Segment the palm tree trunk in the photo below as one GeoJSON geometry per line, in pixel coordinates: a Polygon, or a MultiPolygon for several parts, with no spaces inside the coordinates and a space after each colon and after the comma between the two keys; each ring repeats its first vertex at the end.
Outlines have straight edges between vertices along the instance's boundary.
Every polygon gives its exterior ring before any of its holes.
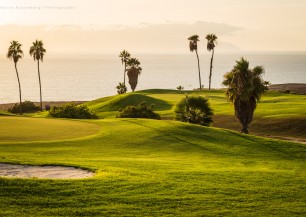
{"type": "Polygon", "coordinates": [[[212,55],[210,64],[210,68],[209,83],[209,91],[211,88],[211,82],[212,72],[213,64],[212,66],[213,62],[214,54],[214,49],[212,49],[212,55]]]}
{"type": "Polygon", "coordinates": [[[198,64],[199,80],[200,90],[202,89],[201,80],[200,67],[199,58],[197,50],[195,50],[196,52],[198,64]]]}
{"type": "Polygon", "coordinates": [[[39,80],[40,94],[40,109],[42,112],[42,98],[41,83],[40,74],[39,63],[39,59],[37,60],[38,64],[38,74],[39,80]]]}
{"type": "Polygon", "coordinates": [[[126,74],[126,64],[125,62],[124,75],[124,84],[125,86],[126,74]]]}
{"type": "Polygon", "coordinates": [[[22,115],[22,107],[21,92],[21,88],[20,81],[17,68],[17,64],[15,61],[14,65],[15,63],[15,68],[18,81],[19,88],[19,92],[20,106],[20,115],[22,115]]]}

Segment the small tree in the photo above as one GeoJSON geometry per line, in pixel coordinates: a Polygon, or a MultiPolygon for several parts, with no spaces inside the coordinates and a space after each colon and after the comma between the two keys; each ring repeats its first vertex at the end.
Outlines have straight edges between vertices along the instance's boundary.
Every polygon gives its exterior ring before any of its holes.
{"type": "Polygon", "coordinates": [[[209,104],[208,99],[202,96],[186,96],[177,104],[175,112],[176,112],[176,119],[185,122],[202,125],[205,126],[210,126],[213,121],[212,118],[213,112],[209,104]]]}
{"type": "Polygon", "coordinates": [[[262,66],[257,66],[252,69],[249,69],[249,62],[243,58],[240,59],[242,60],[236,61],[236,64],[232,70],[224,75],[224,80],[222,84],[228,87],[226,94],[227,99],[234,104],[235,114],[242,126],[241,133],[249,133],[249,126],[253,119],[253,115],[256,108],[257,103],[261,97],[268,89],[269,82],[263,80],[262,77],[264,70],[262,66]]]}
{"type": "Polygon", "coordinates": [[[124,83],[120,83],[119,84],[117,87],[116,85],[117,91],[118,94],[123,94],[127,92],[127,88],[125,84],[124,83]]]}
{"type": "Polygon", "coordinates": [[[180,85],[177,87],[177,90],[182,91],[180,90],[184,90],[184,87],[180,85]]]}

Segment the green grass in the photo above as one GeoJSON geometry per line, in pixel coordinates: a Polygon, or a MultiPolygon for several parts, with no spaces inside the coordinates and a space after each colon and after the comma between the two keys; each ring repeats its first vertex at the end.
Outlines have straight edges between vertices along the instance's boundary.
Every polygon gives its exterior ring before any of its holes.
{"type": "Polygon", "coordinates": [[[13,116],[15,115],[6,111],[0,110],[0,116],[13,116]]]}
{"type": "Polygon", "coordinates": [[[244,135],[226,130],[198,126],[171,121],[166,121],[127,119],[106,119],[91,122],[100,125],[101,130],[97,136],[74,140],[50,142],[0,143],[0,161],[23,164],[40,165],[67,165],[81,167],[96,171],[96,177],[80,180],[60,180],[14,179],[0,178],[0,216],[7,216],[194,216],[219,216],[223,215],[240,216],[301,216],[305,214],[306,176],[305,165],[306,145],[244,135]]]}
{"type": "Polygon", "coordinates": [[[93,135],[98,133],[100,129],[98,125],[91,123],[76,121],[67,120],[45,119],[38,118],[16,117],[0,117],[0,143],[7,142],[17,142],[40,141],[60,140],[67,139],[73,139],[93,135]]]}
{"type": "MultiPolygon", "coordinates": [[[[99,99],[86,104],[93,110],[98,113],[101,118],[114,118],[118,113],[118,109],[125,107],[128,105],[135,105],[142,101],[147,101],[148,104],[154,103],[157,111],[163,119],[174,119],[175,115],[174,112],[176,104],[187,94],[199,94],[208,97],[215,114],[214,117],[214,126],[239,131],[241,126],[234,116],[234,106],[225,99],[225,90],[199,91],[189,91],[163,90],[155,89],[153,90],[145,90],[127,94],[108,97],[99,99]]],[[[306,135],[305,131],[306,127],[306,95],[287,94],[271,91],[262,97],[262,99],[255,110],[254,119],[250,131],[254,135],[300,139],[306,141],[306,135]]]]}

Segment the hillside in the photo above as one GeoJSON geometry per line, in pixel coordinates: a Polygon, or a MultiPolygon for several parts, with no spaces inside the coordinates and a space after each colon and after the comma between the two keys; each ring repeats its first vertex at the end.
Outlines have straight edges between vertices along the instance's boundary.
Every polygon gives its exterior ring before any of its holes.
{"type": "MultiPolygon", "coordinates": [[[[174,119],[175,115],[174,112],[175,106],[179,101],[183,97],[187,94],[200,94],[208,97],[215,114],[213,126],[223,128],[239,131],[240,129],[240,123],[235,119],[233,105],[226,100],[224,90],[200,91],[189,91],[163,90],[156,89],[150,90],[139,91],[122,95],[118,95],[99,99],[86,103],[93,111],[97,112],[101,118],[114,118],[118,114],[118,110],[129,105],[136,105],[145,100],[149,104],[154,104],[156,112],[160,113],[163,119],[174,119]]],[[[301,108],[306,108],[306,96],[304,95],[288,94],[270,91],[262,99],[258,105],[254,115],[254,120],[251,126],[250,131],[251,134],[287,139],[296,139],[302,141],[306,141],[306,135],[305,131],[306,127],[306,110],[301,108]]]]}

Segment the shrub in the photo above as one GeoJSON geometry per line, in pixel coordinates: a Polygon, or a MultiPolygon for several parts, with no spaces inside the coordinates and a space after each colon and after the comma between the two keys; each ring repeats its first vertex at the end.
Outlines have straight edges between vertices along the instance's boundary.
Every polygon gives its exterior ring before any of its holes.
{"type": "Polygon", "coordinates": [[[78,105],[71,103],[58,107],[54,106],[49,112],[50,117],[63,118],[82,119],[97,119],[98,117],[96,114],[91,111],[90,111],[88,107],[84,105],[78,105]]]}
{"type": "Polygon", "coordinates": [[[175,112],[176,112],[176,119],[180,121],[206,126],[210,126],[212,122],[212,118],[213,112],[209,104],[208,99],[202,96],[187,96],[184,98],[177,104],[175,112]]]}
{"type": "Polygon", "coordinates": [[[152,104],[149,106],[148,107],[144,101],[137,106],[127,106],[126,108],[122,109],[119,110],[119,115],[118,113],[117,118],[143,118],[156,119],[160,119],[160,115],[152,110],[154,105],[152,104]]]}
{"type": "MultiPolygon", "coordinates": [[[[22,111],[25,112],[34,112],[38,111],[40,107],[35,105],[33,102],[29,101],[24,101],[26,102],[22,102],[22,111]]],[[[15,104],[14,106],[8,109],[8,112],[12,113],[16,114],[14,113],[19,113],[20,111],[20,104],[15,104]]]]}

